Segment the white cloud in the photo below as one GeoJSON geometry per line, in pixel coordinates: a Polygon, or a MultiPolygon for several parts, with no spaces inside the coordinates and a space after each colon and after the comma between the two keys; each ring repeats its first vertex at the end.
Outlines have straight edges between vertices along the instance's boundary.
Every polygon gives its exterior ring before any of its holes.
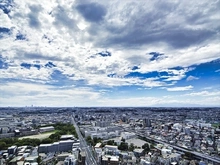
{"type": "Polygon", "coordinates": [[[194,89],[192,88],[194,87],[190,85],[188,86],[178,87],[166,88],[168,92],[169,91],[186,91],[194,89]]]}
{"type": "Polygon", "coordinates": [[[38,105],[36,106],[100,106],[173,106],[193,106],[191,105],[198,106],[214,106],[212,105],[219,106],[220,97],[219,96],[220,93],[218,92],[209,93],[205,92],[191,94],[192,98],[188,98],[188,95],[183,96],[179,97],[168,95],[157,97],[152,97],[148,96],[144,97],[136,97],[130,96],[113,98],[103,97],[106,92],[111,94],[111,91],[107,90],[95,92],[93,89],[89,88],[68,87],[64,88],[56,88],[52,86],[46,85],[41,85],[26,83],[8,83],[3,85],[0,91],[6,97],[1,98],[1,102],[0,106],[6,105],[13,106],[38,105]],[[207,97],[202,97],[198,99],[199,94],[207,94],[207,97]],[[16,91],[16,93],[13,92],[16,91]]]}
{"type": "Polygon", "coordinates": [[[139,106],[167,106],[167,107],[171,106],[175,106],[179,107],[184,106],[197,106],[195,107],[202,106],[220,106],[220,97],[211,97],[207,99],[208,98],[200,99],[196,98],[198,97],[192,98],[187,98],[183,97],[183,98],[175,96],[161,96],[159,97],[138,97],[124,98],[116,99],[110,98],[106,98],[99,100],[98,101],[98,105],[101,106],[128,106],[132,107],[139,106]]]}
{"type": "Polygon", "coordinates": [[[211,86],[206,87],[202,88],[204,90],[211,90],[215,87],[211,86]]]}
{"type": "Polygon", "coordinates": [[[197,80],[200,78],[193,76],[189,75],[191,76],[188,76],[186,80],[188,81],[197,80]]]}
{"type": "Polygon", "coordinates": [[[2,10],[0,10],[0,17],[1,27],[10,27],[8,28],[12,27],[12,24],[10,18],[9,19],[8,15],[4,14],[2,10]]]}
{"type": "Polygon", "coordinates": [[[215,96],[219,96],[220,98],[220,91],[212,91],[214,92],[206,91],[203,91],[199,92],[194,92],[186,94],[184,95],[187,96],[197,96],[206,97],[215,96]]]}
{"type": "Polygon", "coordinates": [[[48,85],[41,85],[26,83],[8,83],[1,86],[0,93],[4,94],[4,98],[1,98],[1,101],[0,106],[6,105],[13,106],[24,106],[28,104],[31,105],[31,104],[35,105],[62,106],[76,106],[74,105],[83,106],[85,102],[86,103],[91,105],[94,101],[99,99],[100,98],[102,94],[98,92],[92,91],[94,90],[90,88],[74,87],[74,86],[70,88],[70,87],[62,89],[63,88],[56,88],[52,86],[48,85]]]}

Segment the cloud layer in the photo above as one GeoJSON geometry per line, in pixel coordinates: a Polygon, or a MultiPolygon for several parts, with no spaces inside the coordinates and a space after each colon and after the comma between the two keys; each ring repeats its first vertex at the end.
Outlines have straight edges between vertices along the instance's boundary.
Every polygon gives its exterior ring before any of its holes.
{"type": "Polygon", "coordinates": [[[1,84],[0,91],[0,106],[23,106],[30,103],[35,105],[78,106],[156,106],[162,104],[169,106],[180,104],[202,106],[219,106],[220,74],[219,44],[220,12],[218,8],[220,1],[205,2],[197,1],[190,2],[176,1],[118,1],[69,1],[57,1],[53,0],[42,2],[38,0],[34,1],[20,0],[22,1],[4,0],[0,2],[0,80],[1,84]],[[166,101],[168,96],[171,101],[166,101]],[[59,103],[60,98],[65,98],[59,103]],[[216,93],[215,97],[210,93],[216,93]],[[88,101],[83,100],[86,96],[88,101]],[[202,94],[199,98],[197,94],[202,94]],[[192,97],[188,101],[187,97],[192,97]],[[208,97],[202,97],[203,94],[208,97]]]}

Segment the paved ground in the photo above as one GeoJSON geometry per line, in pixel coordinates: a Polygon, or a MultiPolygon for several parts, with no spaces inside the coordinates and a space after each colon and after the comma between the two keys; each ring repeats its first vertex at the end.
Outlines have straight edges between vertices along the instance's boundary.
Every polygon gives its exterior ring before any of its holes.
{"type": "Polygon", "coordinates": [[[147,142],[140,139],[135,139],[137,138],[133,139],[129,139],[125,141],[128,143],[129,146],[132,142],[134,145],[134,146],[141,147],[146,143],[147,143],[147,142]]]}
{"type": "Polygon", "coordinates": [[[45,133],[36,135],[26,136],[18,138],[20,139],[28,138],[32,139],[36,138],[41,140],[47,138],[52,134],[55,132],[47,132],[49,133],[45,133]]]}

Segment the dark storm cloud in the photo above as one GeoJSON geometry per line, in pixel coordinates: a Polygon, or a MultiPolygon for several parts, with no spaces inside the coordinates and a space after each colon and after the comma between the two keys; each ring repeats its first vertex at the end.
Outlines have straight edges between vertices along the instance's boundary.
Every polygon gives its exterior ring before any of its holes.
{"type": "Polygon", "coordinates": [[[24,53],[24,57],[28,59],[41,59],[48,58],[42,55],[43,54],[34,53],[24,53]]]}
{"type": "Polygon", "coordinates": [[[78,30],[77,26],[76,25],[75,20],[69,17],[66,12],[64,8],[63,7],[59,5],[54,11],[52,14],[55,18],[55,22],[53,23],[57,26],[61,26],[60,25],[64,26],[73,31],[74,30],[78,30]]]}
{"type": "Polygon", "coordinates": [[[132,56],[125,59],[127,60],[132,64],[139,66],[141,63],[144,63],[149,60],[145,57],[143,56],[132,56]]]}
{"type": "Polygon", "coordinates": [[[41,7],[36,5],[33,5],[29,7],[31,11],[28,15],[29,19],[29,26],[35,28],[39,29],[41,26],[41,24],[38,18],[39,12],[41,11],[41,7]]]}
{"type": "MultiPolygon", "coordinates": [[[[30,52],[26,52],[19,50],[17,50],[17,54],[19,54],[19,57],[15,57],[16,60],[26,59],[30,60],[39,61],[43,60],[48,61],[69,61],[71,60],[67,57],[65,57],[54,55],[49,56],[45,54],[37,53],[30,52]]],[[[47,67],[49,67],[50,64],[52,66],[50,67],[55,67],[53,63],[48,63],[47,67]]],[[[72,62],[74,62],[74,58],[72,56],[71,58],[72,62]]]]}
{"type": "Polygon", "coordinates": [[[56,61],[60,61],[63,60],[59,57],[53,56],[49,57],[51,56],[46,56],[42,54],[38,53],[29,53],[25,52],[21,53],[20,51],[21,56],[17,59],[20,59],[22,57],[26,59],[41,60],[56,61]]]}
{"type": "Polygon", "coordinates": [[[187,47],[193,45],[202,43],[202,42],[212,38],[219,32],[215,31],[214,31],[206,29],[197,30],[189,29],[173,29],[172,31],[168,31],[164,33],[161,37],[157,36],[159,40],[161,40],[167,43],[173,47],[176,48],[180,48],[187,47]]]}
{"type": "Polygon", "coordinates": [[[92,22],[100,22],[106,14],[106,8],[103,6],[99,4],[95,3],[92,3],[88,4],[79,4],[76,8],[78,11],[87,21],[92,22]]]}
{"type": "Polygon", "coordinates": [[[161,24],[161,28],[156,30],[152,29],[149,29],[147,24],[142,26],[142,28],[138,27],[140,26],[135,26],[139,24],[137,21],[133,27],[128,29],[126,28],[124,29],[125,33],[121,35],[117,35],[113,34],[106,42],[107,45],[119,45],[133,47],[141,45],[155,43],[160,42],[164,42],[173,47],[174,48],[182,48],[201,43],[202,42],[212,38],[216,35],[218,34],[218,30],[204,29],[199,29],[197,30],[181,27],[178,25],[170,27],[170,26],[164,28],[161,24]]]}
{"type": "Polygon", "coordinates": [[[187,6],[181,6],[177,3],[175,4],[162,2],[158,4],[160,5],[155,5],[153,10],[148,10],[139,6],[137,10],[133,7],[124,6],[123,10],[124,14],[119,13],[118,18],[123,23],[119,24],[112,22],[110,22],[106,19],[104,23],[98,27],[95,24],[91,25],[89,31],[92,36],[91,39],[95,41],[97,46],[107,47],[108,46],[136,47],[143,45],[153,44],[157,44],[162,42],[176,49],[181,48],[197,45],[210,40],[216,39],[219,34],[219,27],[216,22],[214,22],[209,18],[213,15],[212,7],[216,12],[214,5],[209,9],[207,13],[201,10],[197,11],[197,8],[192,8],[193,12],[189,12],[187,6]],[[105,38],[100,37],[100,41],[93,37],[98,35],[99,31],[103,31],[108,32],[108,36],[104,36],[105,38]],[[135,13],[131,15],[128,13],[135,13]],[[196,26],[200,26],[199,28],[196,26]]]}

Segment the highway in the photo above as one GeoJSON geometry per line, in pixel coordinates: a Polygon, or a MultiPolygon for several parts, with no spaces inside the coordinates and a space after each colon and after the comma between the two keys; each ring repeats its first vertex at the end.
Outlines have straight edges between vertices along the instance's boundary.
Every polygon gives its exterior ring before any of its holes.
{"type": "Polygon", "coordinates": [[[79,141],[80,139],[80,149],[81,147],[82,151],[85,151],[86,157],[86,164],[89,165],[98,165],[95,158],[94,157],[91,149],[87,144],[87,143],[83,137],[79,129],[79,128],[74,119],[74,117],[72,117],[73,124],[78,135],[79,141]]]}

